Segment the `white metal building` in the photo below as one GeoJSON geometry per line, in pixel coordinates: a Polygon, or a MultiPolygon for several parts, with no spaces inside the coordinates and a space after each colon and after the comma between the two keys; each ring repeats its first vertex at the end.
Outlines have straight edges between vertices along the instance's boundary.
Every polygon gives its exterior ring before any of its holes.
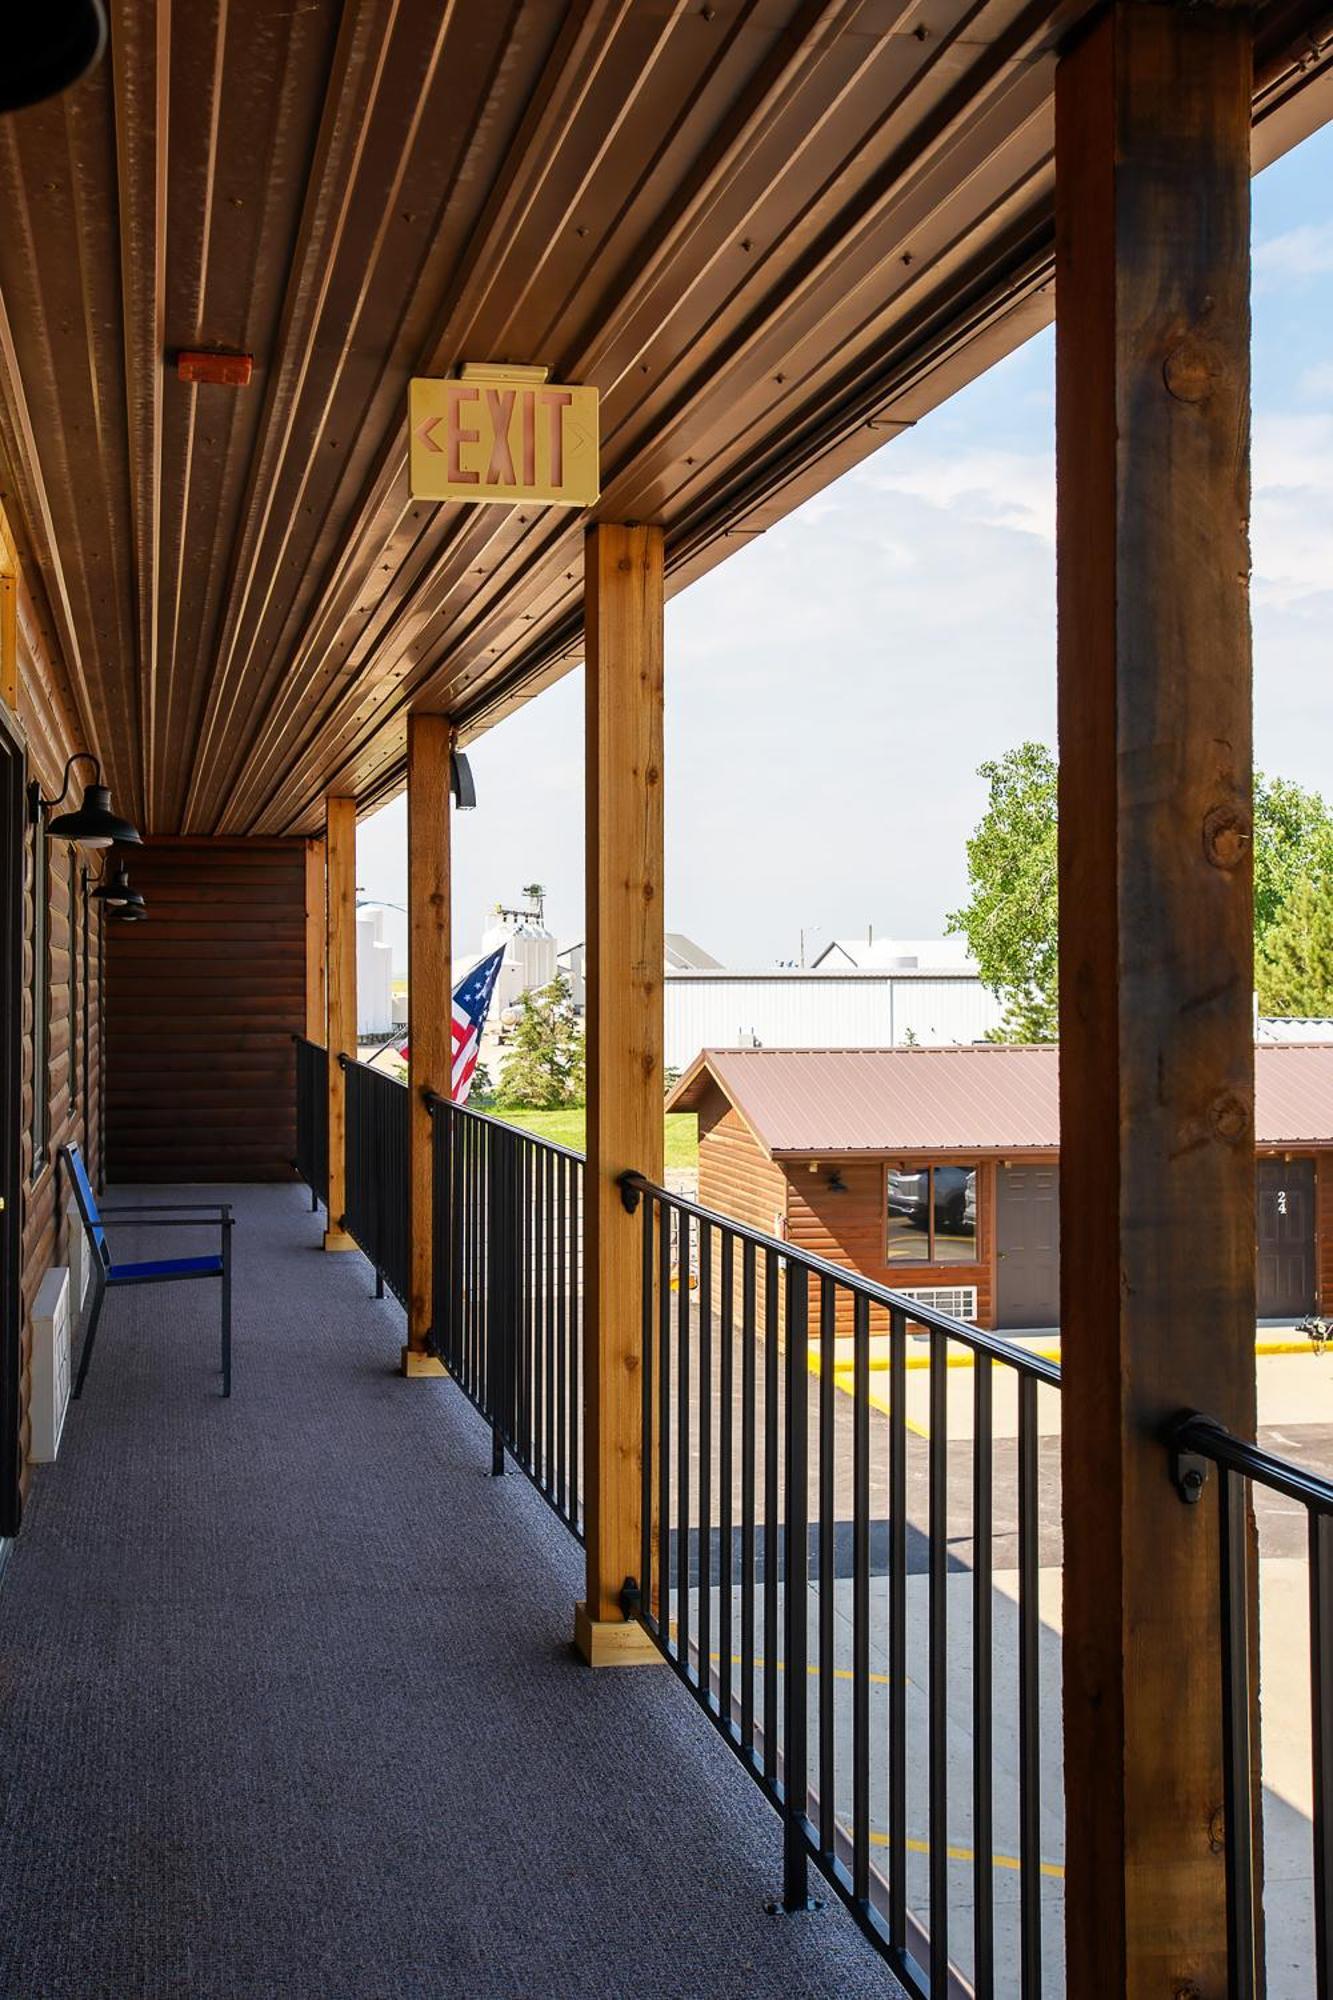
{"type": "Polygon", "coordinates": [[[390,1034],[393,1030],[392,977],[393,948],[384,938],[384,912],[377,905],[365,905],[356,912],[357,991],[357,1035],[363,1039],[390,1034]]]}
{"type": "Polygon", "coordinates": [[[704,1048],[750,1047],[820,1048],[958,1044],[979,1041],[1000,1024],[1002,1009],[973,970],[900,969],[890,970],[667,971],[665,978],[665,1060],[668,1068],[683,1072],[704,1048]]]}

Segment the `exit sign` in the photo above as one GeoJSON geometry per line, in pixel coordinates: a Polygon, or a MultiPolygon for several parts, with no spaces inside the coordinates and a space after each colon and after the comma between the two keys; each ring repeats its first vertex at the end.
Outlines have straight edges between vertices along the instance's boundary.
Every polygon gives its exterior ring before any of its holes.
{"type": "Polygon", "coordinates": [[[592,387],[559,385],[546,381],[544,369],[468,364],[458,379],[413,378],[409,386],[410,487],[413,498],[508,504],[526,502],[589,507],[599,496],[598,390],[592,387]]]}

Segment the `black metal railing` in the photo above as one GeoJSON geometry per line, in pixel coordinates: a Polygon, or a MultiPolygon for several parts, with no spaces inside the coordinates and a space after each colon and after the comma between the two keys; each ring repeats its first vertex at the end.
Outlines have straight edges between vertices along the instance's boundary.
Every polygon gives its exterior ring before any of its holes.
{"type": "MultiPolygon", "coordinates": [[[[1333,1483],[1256,1445],[1245,1442],[1204,1416],[1186,1419],[1176,1431],[1172,1470],[1182,1499],[1203,1503],[1210,1471],[1216,1472],[1221,1596],[1221,1671],[1224,1787],[1222,1826],[1227,1881],[1229,1990],[1233,2000],[1253,2000],[1267,1990],[1260,1885],[1278,1875],[1289,1881],[1296,1858],[1292,1850],[1305,1841],[1310,1894],[1285,1897],[1280,1946],[1283,1964],[1315,1966],[1314,1993],[1333,1993],[1333,1483]],[[1255,1674],[1262,1673],[1255,1564],[1259,1552],[1268,1560],[1305,1560],[1308,1592],[1308,1723],[1291,1707],[1268,1706],[1268,1721],[1300,1756],[1299,1736],[1309,1729],[1310,1824],[1307,1832],[1282,1800],[1260,1791],[1255,1674]],[[1309,1911],[1313,1937],[1294,1934],[1303,1911],[1309,1911]],[[1271,1811],[1273,1844],[1282,1856],[1267,1854],[1271,1811]]],[[[1275,1619],[1276,1632],[1289,1638],[1295,1620],[1275,1619]]],[[[1290,1795],[1299,1786],[1292,1769],[1283,1788],[1290,1795]]],[[[1290,1675],[1290,1661],[1280,1663],[1284,1682],[1290,1675]]]]}
{"type": "Polygon", "coordinates": [[[1057,1567],[1058,1500],[1041,1494],[1058,1482],[1058,1424],[1041,1431],[1038,1398],[1060,1386],[1052,1363],[627,1174],[621,1192],[642,1214],[643,1618],[661,1650],[783,1817],[785,1907],[804,1907],[813,1859],[913,1994],[1039,1995],[1045,1966],[1059,1983],[1060,1861],[1062,1798],[1058,1751],[1059,1653],[1055,1631],[1040,1618],[1040,1569],[1057,1567]],[[1016,1754],[997,1767],[996,1744],[1013,1741],[1016,1754]]]}
{"type": "Polygon", "coordinates": [[[582,1237],[584,1162],[581,1155],[483,1115],[431,1097],[436,1288],[432,1314],[434,1346],[449,1372],[492,1426],[494,1471],[501,1472],[506,1449],[576,1536],[582,1537],[582,1237]]]}
{"type": "Polygon", "coordinates": [[[375,1269],[379,1295],[385,1284],[402,1305],[407,1305],[409,1285],[409,1093],[403,1082],[341,1055],[346,1087],[345,1211],[341,1221],[375,1269]]]}
{"type": "Polygon", "coordinates": [[[310,1189],[313,1209],[328,1199],[328,1059],[325,1047],[300,1036],[294,1036],[296,1072],[296,1149],[295,1170],[310,1189]]]}

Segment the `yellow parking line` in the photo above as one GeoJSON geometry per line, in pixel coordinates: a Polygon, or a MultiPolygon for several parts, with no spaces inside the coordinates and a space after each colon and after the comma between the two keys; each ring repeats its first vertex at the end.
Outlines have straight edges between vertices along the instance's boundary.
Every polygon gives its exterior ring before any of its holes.
{"type": "MultiPolygon", "coordinates": [[[[1017,1871],[1021,1870],[1020,1858],[993,1852],[992,1863],[994,1867],[1017,1871]]],[[[970,1862],[974,1860],[974,1850],[949,1844],[945,1850],[951,1861],[970,1862]]],[[[1039,1870],[1042,1875],[1055,1879],[1063,1879],[1065,1872],[1062,1864],[1044,1861],[1039,1864],[1039,1870]]],[[[891,1844],[890,1835],[872,1829],[869,1836],[870,1845],[887,1849],[891,1844]]],[[[930,1842],[909,1837],[906,1844],[909,1851],[922,1854],[930,1854],[930,1842]]],[[[840,1822],[842,1829],[849,1839],[852,1837],[851,1828],[840,1822]]]]}

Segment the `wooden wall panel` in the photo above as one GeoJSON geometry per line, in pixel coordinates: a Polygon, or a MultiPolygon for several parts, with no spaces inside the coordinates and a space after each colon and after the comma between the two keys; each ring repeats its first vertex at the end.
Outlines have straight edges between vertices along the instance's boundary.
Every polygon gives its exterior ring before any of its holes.
{"type": "MultiPolygon", "coordinates": [[[[46,912],[47,948],[43,977],[48,986],[50,1031],[42,1074],[35,1075],[33,987],[35,922],[35,853],[30,832],[24,856],[24,925],[21,1030],[23,1049],[21,1097],[21,1337],[20,1438],[26,1495],[29,1484],[31,1349],[31,1308],[45,1272],[54,1264],[68,1261],[71,1196],[56,1162],[60,1145],[77,1140],[96,1174],[100,1157],[99,1109],[101,1005],[100,937],[96,923],[91,930],[86,1023],[83,996],[85,969],[80,957],[78,1006],[70,1016],[70,944],[81,945],[84,867],[94,888],[100,875],[100,858],[59,842],[47,842],[46,912]],[[34,1106],[40,1093],[47,1107],[47,1138],[42,1158],[33,1159],[34,1106]],[[72,1058],[78,1054],[78,1097],[71,1099],[72,1058]]],[[[43,606],[20,573],[14,587],[18,721],[27,749],[27,774],[49,798],[59,793],[66,758],[88,745],[43,606]]],[[[75,800],[90,769],[81,765],[75,771],[75,800]]],[[[9,551],[8,534],[0,515],[0,539],[9,551]]]]}
{"type": "Polygon", "coordinates": [[[132,880],[147,898],[149,918],[139,925],[111,922],[107,972],[107,1176],[118,1183],[273,1180],[290,1178],[295,1150],[293,1037],[306,1026],[306,861],[303,841],[182,839],[150,842],[130,856],[132,880]]]}

